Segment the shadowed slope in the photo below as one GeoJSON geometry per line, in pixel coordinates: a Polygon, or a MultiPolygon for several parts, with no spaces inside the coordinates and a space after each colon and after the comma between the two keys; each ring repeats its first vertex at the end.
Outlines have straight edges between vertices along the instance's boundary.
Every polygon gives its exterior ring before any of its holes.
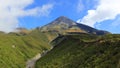
{"type": "Polygon", "coordinates": [[[99,37],[92,35],[83,34],[79,35],[72,35],[62,36],[66,38],[60,43],[54,47],[52,51],[51,51],[40,59],[37,63],[36,66],[36,68],[117,68],[117,67],[119,68],[120,58],[120,35],[111,35],[99,36],[99,37]]]}

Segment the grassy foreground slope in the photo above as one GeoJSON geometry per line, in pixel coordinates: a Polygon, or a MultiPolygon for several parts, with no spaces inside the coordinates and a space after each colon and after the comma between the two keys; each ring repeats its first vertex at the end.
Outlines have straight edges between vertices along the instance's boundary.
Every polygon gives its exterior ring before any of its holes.
{"type": "Polygon", "coordinates": [[[1,33],[0,34],[0,68],[25,68],[27,60],[33,57],[37,54],[40,53],[42,53],[43,50],[46,50],[50,48],[50,46],[48,46],[48,41],[46,36],[42,33],[37,30],[35,30],[30,33],[26,35],[21,35],[14,33],[7,34],[1,33]]]}
{"type": "Polygon", "coordinates": [[[54,47],[54,49],[49,52],[38,61],[36,65],[36,68],[120,68],[120,35],[110,35],[98,36],[83,34],[79,35],[67,35],[62,37],[66,37],[65,38],[61,43],[54,47]]]}

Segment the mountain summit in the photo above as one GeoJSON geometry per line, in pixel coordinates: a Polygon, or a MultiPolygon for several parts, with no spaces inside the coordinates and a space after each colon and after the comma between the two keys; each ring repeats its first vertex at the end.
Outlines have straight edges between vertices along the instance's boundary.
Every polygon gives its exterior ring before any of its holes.
{"type": "Polygon", "coordinates": [[[57,19],[50,23],[51,24],[65,24],[70,26],[71,25],[76,25],[76,23],[72,20],[64,16],[61,16],[57,18],[57,19]]]}
{"type": "Polygon", "coordinates": [[[66,33],[89,33],[94,34],[101,35],[109,33],[110,32],[99,30],[96,29],[83,24],[78,23],[64,16],[61,16],[59,17],[53,21],[46,25],[40,28],[42,30],[40,31],[49,32],[47,31],[52,32],[66,33]]]}

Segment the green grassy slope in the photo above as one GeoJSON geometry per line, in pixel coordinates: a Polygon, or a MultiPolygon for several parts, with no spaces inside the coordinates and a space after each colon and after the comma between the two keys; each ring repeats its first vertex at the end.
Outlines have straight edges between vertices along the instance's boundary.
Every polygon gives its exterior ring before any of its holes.
{"type": "Polygon", "coordinates": [[[42,33],[37,30],[35,30],[33,31],[27,35],[21,35],[14,33],[7,34],[1,33],[0,34],[0,68],[25,68],[27,60],[35,56],[36,54],[41,53],[42,53],[43,50],[46,50],[50,48],[50,47],[47,42],[48,42],[47,37],[42,33]]]}
{"type": "Polygon", "coordinates": [[[58,33],[54,32],[43,32],[44,34],[47,38],[49,42],[50,42],[58,36],[58,33]]]}
{"type": "Polygon", "coordinates": [[[80,35],[70,35],[64,36],[65,38],[61,43],[54,47],[54,49],[49,52],[38,61],[36,65],[36,68],[120,68],[120,35],[109,35],[99,36],[99,37],[92,35],[82,34],[80,35]]]}

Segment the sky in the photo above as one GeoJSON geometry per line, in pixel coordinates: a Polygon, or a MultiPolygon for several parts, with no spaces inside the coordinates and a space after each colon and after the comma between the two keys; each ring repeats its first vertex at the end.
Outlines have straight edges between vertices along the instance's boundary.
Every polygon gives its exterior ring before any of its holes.
{"type": "Polygon", "coordinates": [[[120,34],[120,0],[0,0],[0,31],[8,32],[15,31],[16,28],[20,27],[24,27],[28,29],[34,29],[34,28],[43,26],[49,23],[57,18],[61,16],[65,16],[79,23],[81,23],[92,27],[100,30],[104,30],[108,31],[112,33],[118,33],[120,34]]]}

